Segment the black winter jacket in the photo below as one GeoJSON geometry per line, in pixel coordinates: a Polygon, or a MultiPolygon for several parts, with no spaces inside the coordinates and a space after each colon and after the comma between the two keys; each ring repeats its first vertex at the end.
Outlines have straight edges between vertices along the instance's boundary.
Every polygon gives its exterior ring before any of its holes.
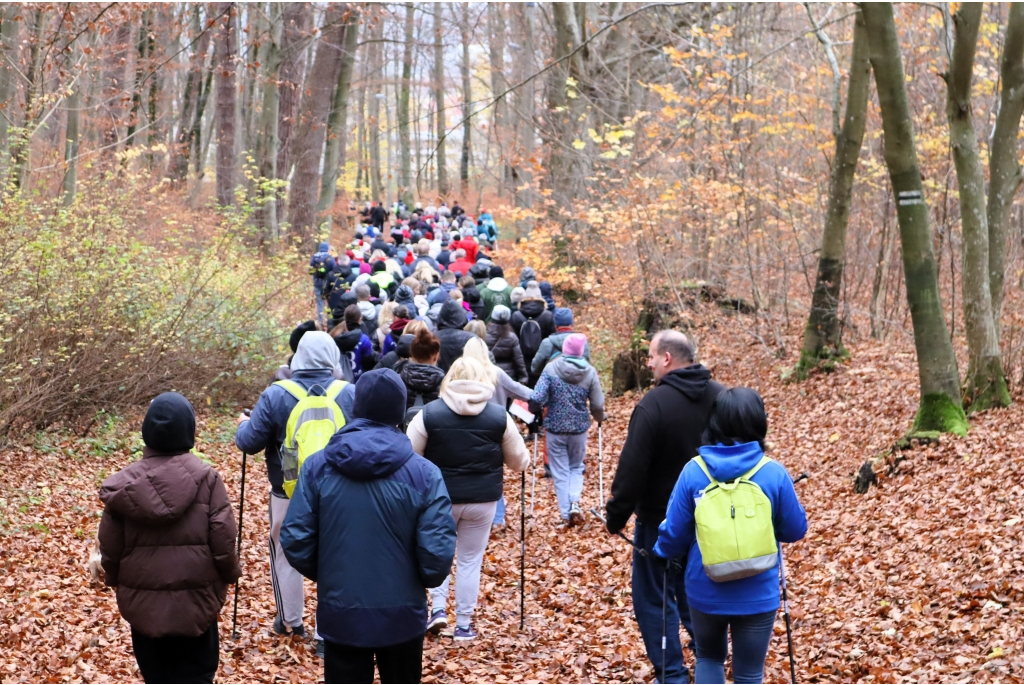
{"type": "Polygon", "coordinates": [[[433,365],[418,363],[411,360],[403,365],[399,374],[407,388],[407,409],[414,406],[417,394],[423,395],[423,405],[438,399],[440,386],[446,374],[438,367],[433,365]]]}
{"type": "Polygon", "coordinates": [[[629,425],[627,439],[622,449],[607,508],[607,526],[610,531],[622,530],[635,510],[638,520],[656,527],[664,520],[670,496],[682,469],[697,454],[714,399],[724,389],[722,385],[712,380],[710,371],[698,364],[667,373],[654,389],[648,392],[634,408],[629,425]]]}
{"type": "Polygon", "coordinates": [[[505,335],[500,324],[490,323],[487,327],[486,343],[491,352],[494,359],[494,363],[508,374],[508,376],[520,383],[526,383],[528,379],[528,373],[518,338],[514,333],[509,332],[505,335]]]}
{"type": "Polygon", "coordinates": [[[424,406],[423,415],[424,426],[429,437],[423,456],[440,468],[453,504],[492,502],[502,498],[503,460],[502,443],[507,421],[504,409],[489,402],[479,415],[459,415],[439,399],[424,406]]]}
{"type": "Polygon", "coordinates": [[[525,321],[529,319],[535,320],[539,325],[544,339],[556,332],[552,311],[547,310],[546,303],[542,300],[529,299],[521,302],[518,309],[513,312],[511,322],[514,332],[518,336],[525,321]]]}
{"type": "Polygon", "coordinates": [[[468,321],[465,311],[459,303],[449,298],[444,301],[438,315],[436,335],[441,345],[440,356],[438,365],[442,371],[446,373],[454,360],[462,356],[462,352],[465,345],[474,335],[464,329],[468,321]]]}

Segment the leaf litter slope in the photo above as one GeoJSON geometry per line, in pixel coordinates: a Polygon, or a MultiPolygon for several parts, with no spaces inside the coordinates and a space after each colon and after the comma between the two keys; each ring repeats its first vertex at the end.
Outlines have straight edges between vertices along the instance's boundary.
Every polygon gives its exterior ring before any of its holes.
{"type": "MultiPolygon", "coordinates": [[[[910,423],[916,406],[914,357],[880,345],[855,346],[851,365],[796,386],[779,383],[776,362],[759,347],[744,347],[712,330],[705,332],[703,355],[723,383],[749,385],[763,393],[770,411],[772,454],[794,474],[807,470],[813,477],[797,487],[812,521],[806,541],[786,547],[799,679],[814,682],[920,682],[1013,681],[1022,679],[1024,564],[1020,557],[1024,529],[1022,403],[977,417],[967,438],[943,438],[941,445],[912,451],[864,497],[851,493],[852,474],[866,458],[887,449],[910,423]]],[[[96,489],[103,476],[129,463],[129,440],[56,438],[44,444],[10,446],[0,454],[3,542],[0,546],[0,621],[0,677],[6,682],[137,682],[128,625],[120,619],[111,591],[91,584],[83,562],[98,523],[96,489]]],[[[623,541],[606,536],[596,519],[569,531],[556,530],[557,511],[550,481],[538,479],[536,515],[527,532],[526,629],[519,632],[519,479],[509,474],[505,481],[509,527],[503,536],[492,538],[484,562],[477,622],[481,638],[458,648],[448,637],[427,637],[424,659],[425,682],[643,682],[653,679],[632,616],[629,592],[630,549],[623,541]]],[[[265,471],[258,458],[247,475],[246,516],[238,642],[230,639],[231,597],[221,616],[222,682],[310,682],[323,677],[309,641],[284,639],[271,634],[274,606],[268,573],[265,471]]],[[[230,418],[208,414],[199,419],[199,447],[224,475],[234,502],[238,501],[240,457],[232,447],[230,418]]],[[[609,487],[636,395],[612,400],[605,430],[605,487],[609,487]]],[[[784,628],[780,615],[767,663],[766,681],[788,681],[784,628]]],[[[597,439],[590,440],[584,505],[597,505],[597,439]]],[[[315,606],[310,585],[307,626],[315,606]]]]}

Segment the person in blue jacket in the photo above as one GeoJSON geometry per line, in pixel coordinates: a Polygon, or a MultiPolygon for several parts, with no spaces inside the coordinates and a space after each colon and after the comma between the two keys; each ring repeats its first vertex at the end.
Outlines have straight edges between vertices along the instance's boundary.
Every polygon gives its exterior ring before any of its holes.
{"type": "Polygon", "coordinates": [[[409,438],[396,427],[406,419],[406,388],[400,377],[389,368],[365,372],[356,385],[354,419],[333,437],[326,447],[305,460],[281,534],[281,543],[292,566],[318,585],[317,619],[319,631],[325,641],[325,683],[373,683],[375,658],[382,683],[419,683],[421,678],[423,641],[427,623],[426,590],[441,585],[450,571],[455,551],[456,529],[449,496],[439,468],[413,451],[409,438]]]}
{"type": "MultiPolygon", "coordinates": [[[[270,568],[277,613],[274,623],[274,632],[284,635],[291,634],[305,636],[303,578],[288,562],[280,547],[280,533],[290,502],[283,488],[284,477],[280,449],[285,440],[288,419],[299,400],[284,387],[271,384],[261,395],[250,416],[239,415],[235,443],[244,454],[256,454],[265,450],[265,460],[270,487],[270,568]]],[[[290,379],[308,391],[316,385],[326,390],[339,373],[342,361],[335,341],[325,332],[312,330],[302,334],[290,364],[290,379]]],[[[355,395],[354,385],[348,383],[336,400],[347,421],[352,417],[355,395]]]]}
{"type": "MultiPolygon", "coordinates": [[[[674,488],[654,551],[660,558],[685,558],[685,585],[696,645],[695,683],[724,683],[728,646],[727,635],[731,629],[734,683],[762,683],[764,665],[780,600],[778,565],[751,577],[725,582],[713,582],[704,571],[702,556],[697,542],[694,514],[696,503],[711,481],[695,461],[690,461],[683,469],[674,488]]],[[[698,450],[712,476],[720,483],[733,480],[753,469],[764,455],[764,442],[767,431],[767,419],[762,398],[750,388],[732,388],[719,394],[712,407],[703,447],[698,450]]],[[[808,530],[806,514],[796,495],[791,477],[781,464],[771,460],[755,473],[751,480],[760,487],[771,502],[775,535],[779,542],[795,542],[803,538],[808,530]]]]}
{"type": "Polygon", "coordinates": [[[323,292],[329,276],[336,268],[335,258],[330,254],[329,242],[321,242],[318,247],[318,251],[312,255],[309,265],[309,271],[313,280],[314,299],[316,304],[318,320],[323,321],[325,302],[323,292]]]}

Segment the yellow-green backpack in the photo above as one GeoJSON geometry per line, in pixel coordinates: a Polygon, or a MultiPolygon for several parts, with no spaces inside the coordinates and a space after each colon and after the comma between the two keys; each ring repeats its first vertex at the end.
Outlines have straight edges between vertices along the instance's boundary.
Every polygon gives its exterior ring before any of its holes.
{"type": "Polygon", "coordinates": [[[281,380],[274,383],[284,388],[299,401],[290,413],[287,424],[285,441],[281,449],[282,464],[284,479],[283,488],[287,496],[291,497],[296,486],[300,469],[306,458],[325,447],[333,435],[345,426],[346,418],[335,400],[348,383],[340,380],[333,380],[326,390],[318,385],[311,386],[310,391],[320,390],[320,394],[311,394],[294,380],[281,380]]]}
{"type": "Polygon", "coordinates": [[[778,550],[773,523],[771,502],[759,486],[751,480],[755,473],[772,460],[765,456],[748,472],[729,482],[719,482],[712,477],[703,459],[698,456],[694,460],[710,480],[695,508],[696,536],[706,574],[716,583],[746,578],[773,568],[777,561],[778,550]]]}

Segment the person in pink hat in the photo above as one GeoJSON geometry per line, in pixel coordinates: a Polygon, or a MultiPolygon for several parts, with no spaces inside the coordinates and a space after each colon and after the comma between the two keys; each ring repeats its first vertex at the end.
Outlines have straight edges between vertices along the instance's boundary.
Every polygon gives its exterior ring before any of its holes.
{"type": "Polygon", "coordinates": [[[548,457],[557,496],[562,525],[574,525],[583,521],[583,514],[579,504],[582,494],[584,462],[588,432],[592,418],[600,424],[605,418],[604,396],[596,370],[585,359],[587,340],[585,335],[575,333],[566,337],[562,346],[562,354],[546,365],[530,401],[548,409],[544,419],[548,457]]]}

